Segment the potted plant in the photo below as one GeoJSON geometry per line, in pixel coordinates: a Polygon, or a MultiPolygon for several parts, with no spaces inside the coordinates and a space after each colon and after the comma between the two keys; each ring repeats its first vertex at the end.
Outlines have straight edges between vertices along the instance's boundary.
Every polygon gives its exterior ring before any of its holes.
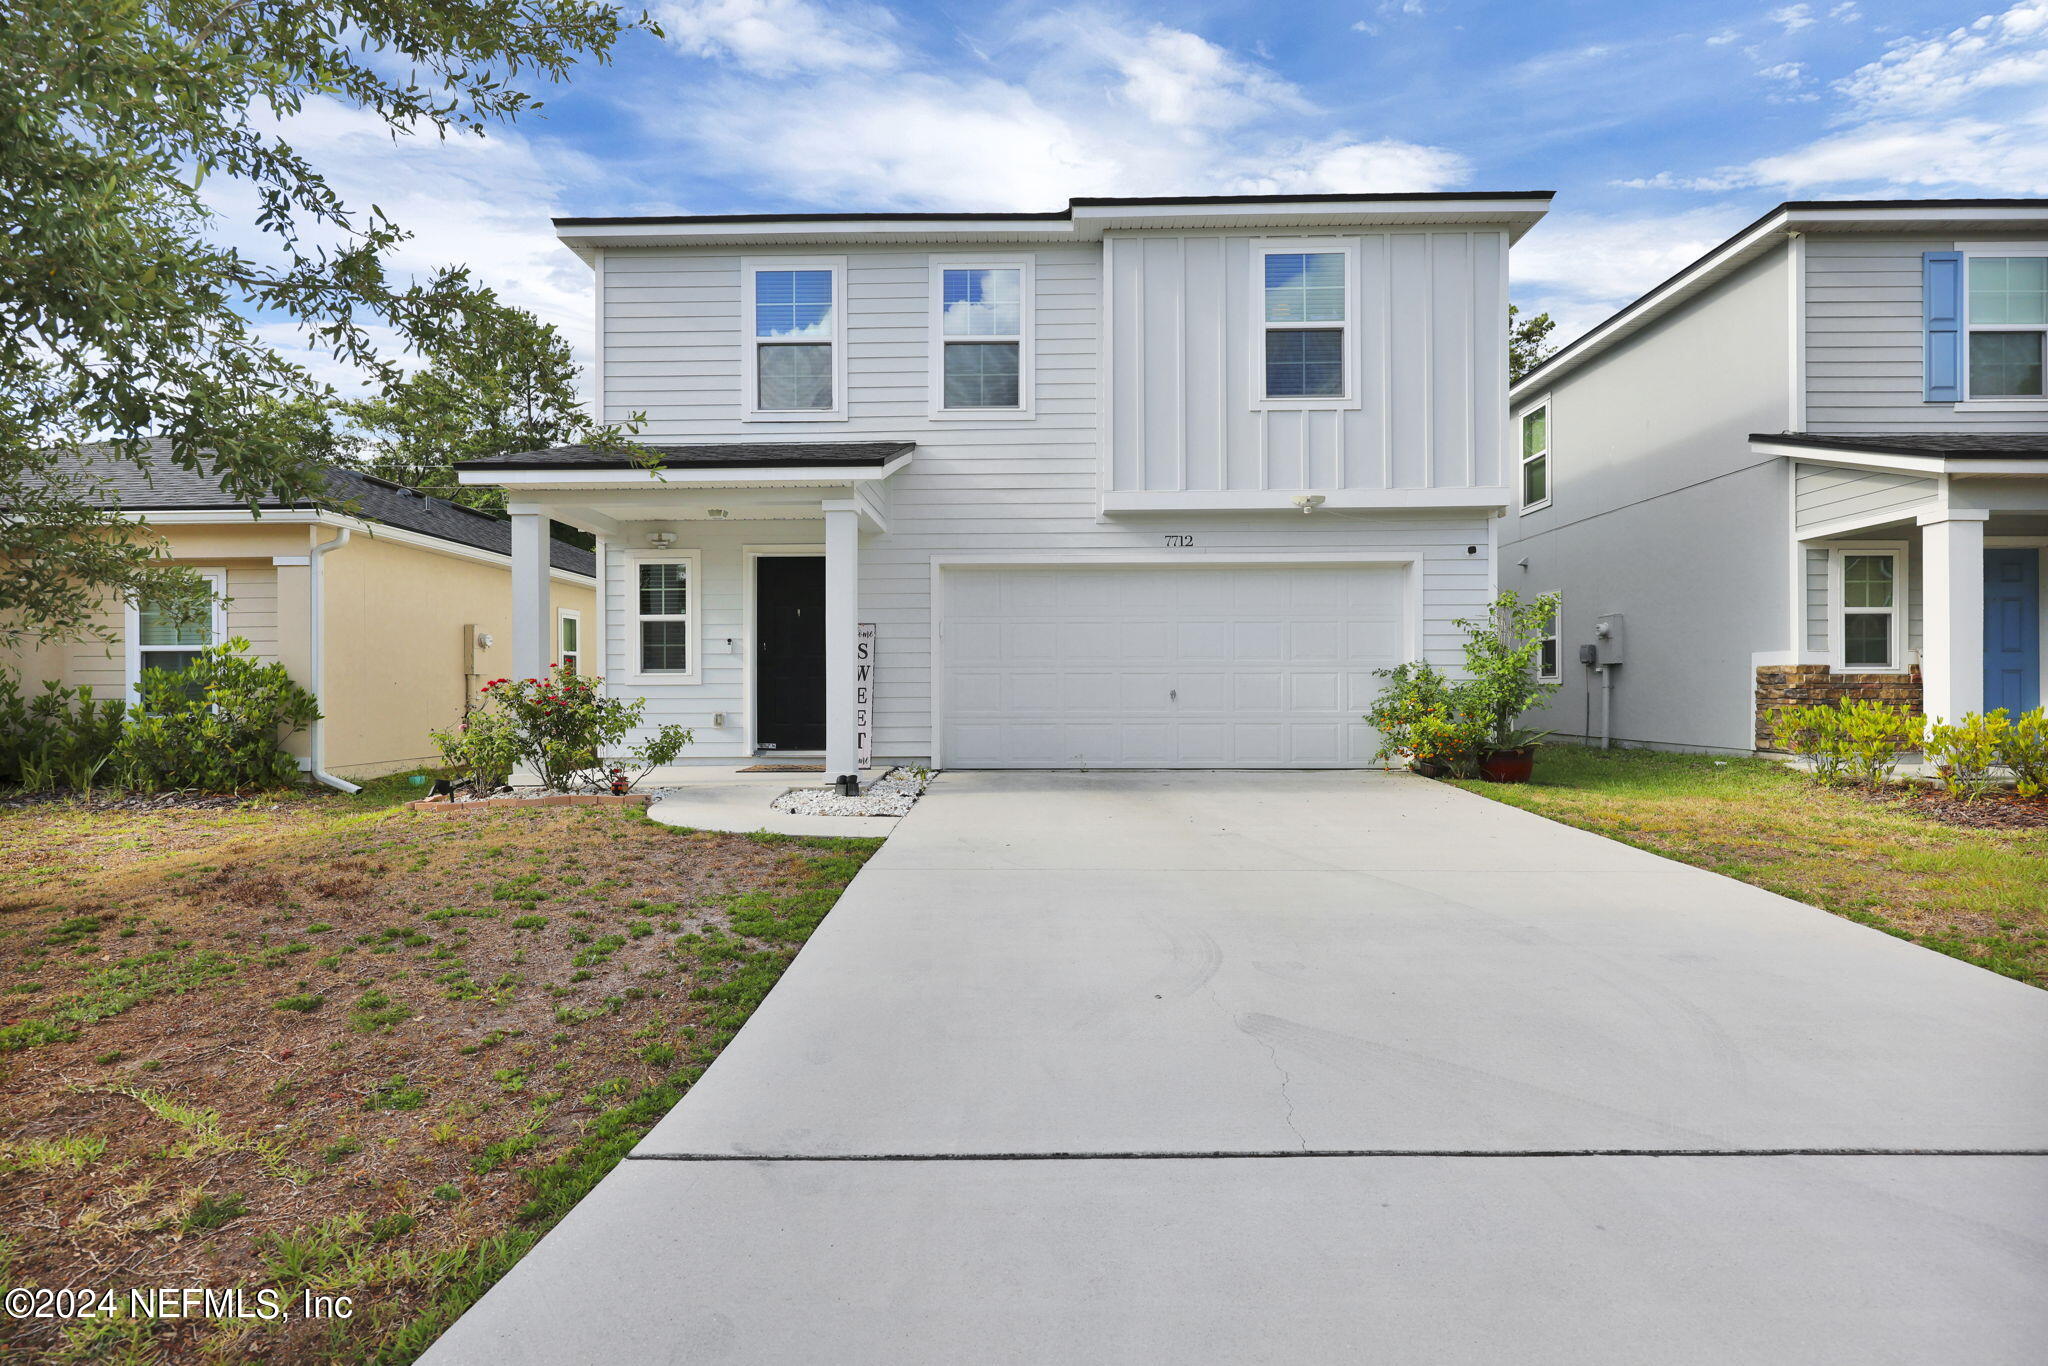
{"type": "Polygon", "coordinates": [[[1465,678],[1451,679],[1423,660],[1375,673],[1389,682],[1365,717],[1383,737],[1378,759],[1406,755],[1415,771],[1425,776],[1483,777],[1496,782],[1526,782],[1533,774],[1534,750],[1548,733],[1526,730],[1516,724],[1521,714],[1549,698],[1557,687],[1536,680],[1536,655],[1557,607],[1558,595],[1546,595],[1524,603],[1510,590],[1491,604],[1486,618],[1454,623],[1465,630],[1465,678]]]}
{"type": "Polygon", "coordinates": [[[1559,594],[1546,594],[1525,602],[1512,589],[1498,595],[1484,618],[1459,620],[1456,624],[1467,633],[1463,648],[1468,678],[1463,682],[1468,704],[1486,722],[1488,740],[1478,767],[1482,777],[1498,782],[1528,782],[1533,773],[1534,751],[1548,732],[1534,732],[1518,727],[1519,716],[1547,700],[1558,687],[1537,680],[1537,656],[1558,608],[1559,594]]]}

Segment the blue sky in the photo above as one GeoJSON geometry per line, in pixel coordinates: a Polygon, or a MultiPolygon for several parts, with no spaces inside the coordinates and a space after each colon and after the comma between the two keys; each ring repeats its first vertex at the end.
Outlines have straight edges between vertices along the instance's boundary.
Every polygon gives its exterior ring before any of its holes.
{"type": "Polygon", "coordinates": [[[1472,0],[1366,0],[1342,5],[883,4],[798,0],[673,0],[653,6],[667,36],[631,35],[611,65],[581,67],[537,115],[482,141],[391,140],[351,111],[315,103],[290,131],[356,202],[374,200],[419,234],[403,257],[414,268],[465,260],[487,281],[589,346],[588,272],[551,237],[550,214],[921,208],[1052,209],[1072,195],[1551,188],[1558,202],[1513,258],[1517,301],[1560,317],[1560,338],[1579,331],[1781,199],[2048,194],[2048,0],[1986,5],[1847,0],[1754,7],[1660,3],[1483,4],[1472,0]]]}

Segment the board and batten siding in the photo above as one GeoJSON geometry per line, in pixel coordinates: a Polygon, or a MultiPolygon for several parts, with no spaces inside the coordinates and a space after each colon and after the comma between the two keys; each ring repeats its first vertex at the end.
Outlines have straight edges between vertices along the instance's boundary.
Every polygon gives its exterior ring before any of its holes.
{"type": "Polygon", "coordinates": [[[1262,236],[1190,233],[1110,235],[1105,244],[1110,312],[1110,486],[1115,491],[1377,490],[1501,485],[1505,398],[1506,236],[1498,231],[1393,231],[1313,236],[1354,245],[1358,279],[1347,281],[1358,355],[1346,358],[1361,401],[1349,407],[1260,409],[1264,312],[1255,263],[1262,236]]]}
{"type": "Polygon", "coordinates": [[[1902,518],[1935,498],[1938,484],[1934,478],[1898,472],[1807,464],[1798,465],[1795,489],[1795,525],[1800,531],[1848,519],[1880,516],[1895,512],[1902,518]]]}
{"type": "Polygon", "coordinates": [[[1923,252],[1956,250],[1955,239],[1869,237],[1813,233],[1805,241],[1807,430],[1824,433],[1962,430],[2048,430],[2048,407],[1993,410],[1924,401],[1923,252]]]}
{"type": "MultiPolygon", "coordinates": [[[[1341,518],[1274,512],[1118,519],[1099,516],[1102,441],[1101,250],[1090,246],[978,245],[975,258],[1030,256],[1034,263],[1035,405],[1032,420],[929,420],[930,258],[971,249],[846,248],[847,268],[847,420],[742,423],[740,251],[657,248],[606,251],[603,273],[604,393],[608,421],[646,413],[641,439],[655,441],[916,439],[914,459],[887,482],[889,534],[862,537],[859,615],[877,626],[875,754],[896,759],[931,754],[933,560],[953,556],[1156,555],[1169,531],[1196,535],[1183,557],[1193,564],[1275,553],[1413,553],[1425,560],[1421,639],[1427,656],[1446,667],[1459,663],[1457,618],[1474,615],[1488,599],[1490,581],[1488,518],[1478,513],[1420,510],[1341,518]]],[[[713,644],[739,632],[746,594],[742,545],[821,540],[819,521],[659,522],[679,535],[674,549],[703,551],[704,681],[696,685],[646,685],[648,726],[672,721],[698,728],[695,757],[738,753],[749,707],[742,656],[714,653],[713,644]],[[728,715],[724,731],[708,727],[720,710],[728,715]]],[[[606,664],[612,678],[628,677],[623,551],[645,545],[646,526],[636,523],[609,541],[606,664]]]]}

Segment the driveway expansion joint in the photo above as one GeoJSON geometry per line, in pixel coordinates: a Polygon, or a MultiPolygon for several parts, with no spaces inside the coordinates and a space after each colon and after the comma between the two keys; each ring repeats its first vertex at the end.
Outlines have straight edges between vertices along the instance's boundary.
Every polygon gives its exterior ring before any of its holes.
{"type": "Polygon", "coordinates": [[[1643,1158],[1922,1157],[2048,1157],[2048,1148],[1969,1148],[1796,1147],[1792,1148],[1739,1148],[1417,1149],[1187,1150],[1127,1151],[822,1154],[630,1153],[628,1161],[699,1163],[817,1163],[1113,1161],[1120,1160],[1257,1160],[1311,1158],[1503,1158],[1510,1159],[1639,1157],[1643,1158]]]}

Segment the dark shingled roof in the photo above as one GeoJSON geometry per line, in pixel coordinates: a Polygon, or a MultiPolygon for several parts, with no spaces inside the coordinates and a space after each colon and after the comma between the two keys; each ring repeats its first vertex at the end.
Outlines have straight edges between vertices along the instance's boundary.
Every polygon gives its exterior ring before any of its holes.
{"type": "MultiPolygon", "coordinates": [[[[915,449],[912,441],[877,441],[873,442],[766,442],[684,445],[641,444],[640,450],[654,453],[663,468],[719,468],[752,469],[783,466],[878,466],[915,449]]],[[[631,468],[637,463],[636,454],[614,448],[568,445],[536,451],[487,457],[459,463],[459,470],[556,469],[588,467],[631,468]]]]}
{"type": "Polygon", "coordinates": [[[1819,434],[1806,432],[1752,433],[1749,440],[1815,448],[1951,459],[2009,459],[2048,458],[2048,431],[2029,432],[1980,432],[1819,434]]]}
{"type": "MultiPolygon", "coordinates": [[[[327,472],[330,497],[346,511],[372,521],[502,555],[510,556],[510,525],[500,517],[417,492],[355,470],[330,466],[327,472]]],[[[150,442],[151,463],[146,469],[122,458],[87,459],[91,472],[103,480],[119,508],[145,517],[152,511],[247,510],[248,504],[231,498],[212,475],[191,472],[168,462],[168,441],[150,442]]],[[[594,554],[556,539],[550,550],[554,569],[594,577],[594,554]]],[[[301,505],[266,496],[256,506],[279,509],[301,505]]]]}

